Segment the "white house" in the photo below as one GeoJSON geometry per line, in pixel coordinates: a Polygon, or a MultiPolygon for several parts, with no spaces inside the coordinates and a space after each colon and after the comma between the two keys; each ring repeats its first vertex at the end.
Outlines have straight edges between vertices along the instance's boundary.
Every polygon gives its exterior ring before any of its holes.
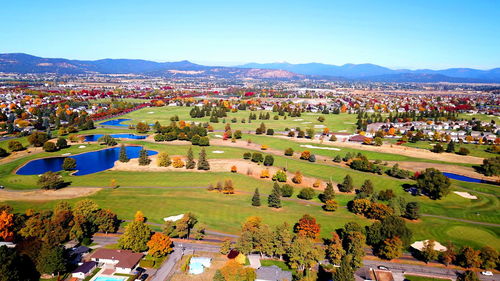
{"type": "Polygon", "coordinates": [[[93,253],[90,258],[92,261],[96,262],[102,267],[109,268],[113,268],[116,273],[130,274],[142,258],[144,254],[140,253],[135,253],[129,250],[116,250],[100,248],[93,253]]]}
{"type": "Polygon", "coordinates": [[[93,261],[89,261],[91,262],[85,262],[79,265],[72,273],[72,277],[80,279],[84,279],[91,274],[96,267],[97,267],[97,263],[93,261]]]}

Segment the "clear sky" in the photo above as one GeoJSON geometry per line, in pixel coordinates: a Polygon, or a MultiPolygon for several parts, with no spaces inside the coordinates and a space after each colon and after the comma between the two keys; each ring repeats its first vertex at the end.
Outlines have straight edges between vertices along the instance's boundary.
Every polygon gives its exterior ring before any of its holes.
{"type": "Polygon", "coordinates": [[[345,63],[372,63],[394,68],[426,68],[471,67],[485,69],[500,67],[500,0],[396,0],[392,1],[322,0],[283,1],[265,0],[226,1],[210,0],[199,1],[189,0],[122,0],[118,1],[94,0],[20,0],[10,1],[0,1],[0,53],[22,52],[45,57],[61,57],[73,59],[132,58],[160,61],[190,60],[197,63],[228,65],[249,62],[286,62],[295,63],[317,62],[341,65],[345,63]]]}

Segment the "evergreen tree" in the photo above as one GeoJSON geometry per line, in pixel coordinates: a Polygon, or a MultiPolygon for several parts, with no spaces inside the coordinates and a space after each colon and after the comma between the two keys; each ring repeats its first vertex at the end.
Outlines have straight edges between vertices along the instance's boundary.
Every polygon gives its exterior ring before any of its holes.
{"type": "Polygon", "coordinates": [[[151,161],[148,156],[148,152],[144,149],[141,149],[139,153],[139,165],[144,166],[149,165],[151,161]]]}
{"type": "Polygon", "coordinates": [[[351,192],[353,189],[353,181],[350,175],[346,175],[343,181],[343,183],[338,185],[339,190],[342,192],[351,192]]]}
{"type": "Polygon", "coordinates": [[[281,208],[282,206],[280,196],[281,196],[280,191],[279,191],[275,188],[274,187],[271,193],[268,197],[268,206],[274,208],[281,208]]]}
{"type": "Polygon", "coordinates": [[[204,148],[202,148],[200,153],[199,154],[198,166],[198,170],[210,170],[210,166],[208,160],[207,162],[206,152],[204,148]]]}
{"type": "Polygon", "coordinates": [[[320,193],[320,200],[324,203],[335,198],[335,192],[333,188],[333,184],[330,182],[328,182],[324,191],[321,195],[320,193]]]}
{"type": "Polygon", "coordinates": [[[124,163],[129,162],[129,159],[126,152],[126,149],[124,145],[125,144],[121,144],[119,157],[119,161],[124,163]]]}
{"type": "Polygon", "coordinates": [[[194,169],[196,165],[196,164],[193,158],[193,152],[191,146],[188,150],[187,154],[186,169],[194,169]]]}
{"type": "Polygon", "coordinates": [[[261,206],[260,196],[258,188],[256,188],[254,194],[252,198],[252,206],[261,206]]]}
{"type": "Polygon", "coordinates": [[[453,140],[450,140],[450,141],[447,146],[446,151],[446,152],[450,153],[454,153],[455,151],[455,144],[453,140]]]}

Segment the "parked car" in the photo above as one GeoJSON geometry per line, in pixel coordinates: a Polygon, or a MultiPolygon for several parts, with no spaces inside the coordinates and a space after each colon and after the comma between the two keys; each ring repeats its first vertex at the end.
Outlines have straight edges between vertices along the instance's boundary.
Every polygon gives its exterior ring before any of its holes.
{"type": "Polygon", "coordinates": [[[140,276],[139,280],[144,281],[150,276],[147,274],[142,274],[144,275],[140,276]]]}
{"type": "Polygon", "coordinates": [[[378,269],[383,270],[389,270],[389,268],[385,266],[380,265],[379,264],[378,269]]]}
{"type": "Polygon", "coordinates": [[[140,275],[146,271],[145,269],[141,267],[137,267],[135,270],[134,274],[139,275],[140,275]]]}
{"type": "Polygon", "coordinates": [[[480,273],[483,275],[488,276],[493,276],[493,273],[490,271],[484,271],[480,273]]]}

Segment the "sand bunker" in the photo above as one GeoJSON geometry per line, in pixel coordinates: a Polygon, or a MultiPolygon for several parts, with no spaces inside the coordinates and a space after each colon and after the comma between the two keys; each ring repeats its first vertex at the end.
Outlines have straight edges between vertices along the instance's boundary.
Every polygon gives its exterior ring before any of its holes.
{"type": "Polygon", "coordinates": [[[87,146],[82,145],[77,148],[85,148],[87,146]]]}
{"type": "Polygon", "coordinates": [[[470,193],[466,192],[462,192],[454,191],[454,193],[462,197],[469,199],[477,199],[477,196],[471,195],[470,193]]]}
{"type": "Polygon", "coordinates": [[[330,147],[321,147],[310,145],[300,145],[300,147],[308,148],[313,149],[315,149],[330,150],[335,151],[340,151],[341,149],[330,147]]]}
{"type": "Polygon", "coordinates": [[[292,120],[298,122],[299,121],[303,121],[305,119],[296,119],[292,120]]]}
{"type": "Polygon", "coordinates": [[[311,124],[313,122],[303,122],[300,124],[311,124]]]}
{"type": "Polygon", "coordinates": [[[212,151],[212,153],[219,154],[221,154],[225,152],[223,151],[215,150],[217,151],[212,151]]]}
{"type": "Polygon", "coordinates": [[[314,125],[314,128],[325,128],[325,126],[323,125],[314,125]]]}
{"type": "Polygon", "coordinates": [[[148,112],[148,114],[154,114],[154,112],[148,112]]]}
{"type": "Polygon", "coordinates": [[[57,190],[42,190],[22,191],[18,191],[0,190],[0,201],[7,201],[11,200],[22,201],[39,201],[54,200],[67,199],[79,197],[89,196],[101,190],[101,188],[82,188],[64,188],[57,190]]]}
{"type": "Polygon", "coordinates": [[[221,138],[224,136],[216,134],[215,136],[214,134],[214,137],[221,138]]]}

